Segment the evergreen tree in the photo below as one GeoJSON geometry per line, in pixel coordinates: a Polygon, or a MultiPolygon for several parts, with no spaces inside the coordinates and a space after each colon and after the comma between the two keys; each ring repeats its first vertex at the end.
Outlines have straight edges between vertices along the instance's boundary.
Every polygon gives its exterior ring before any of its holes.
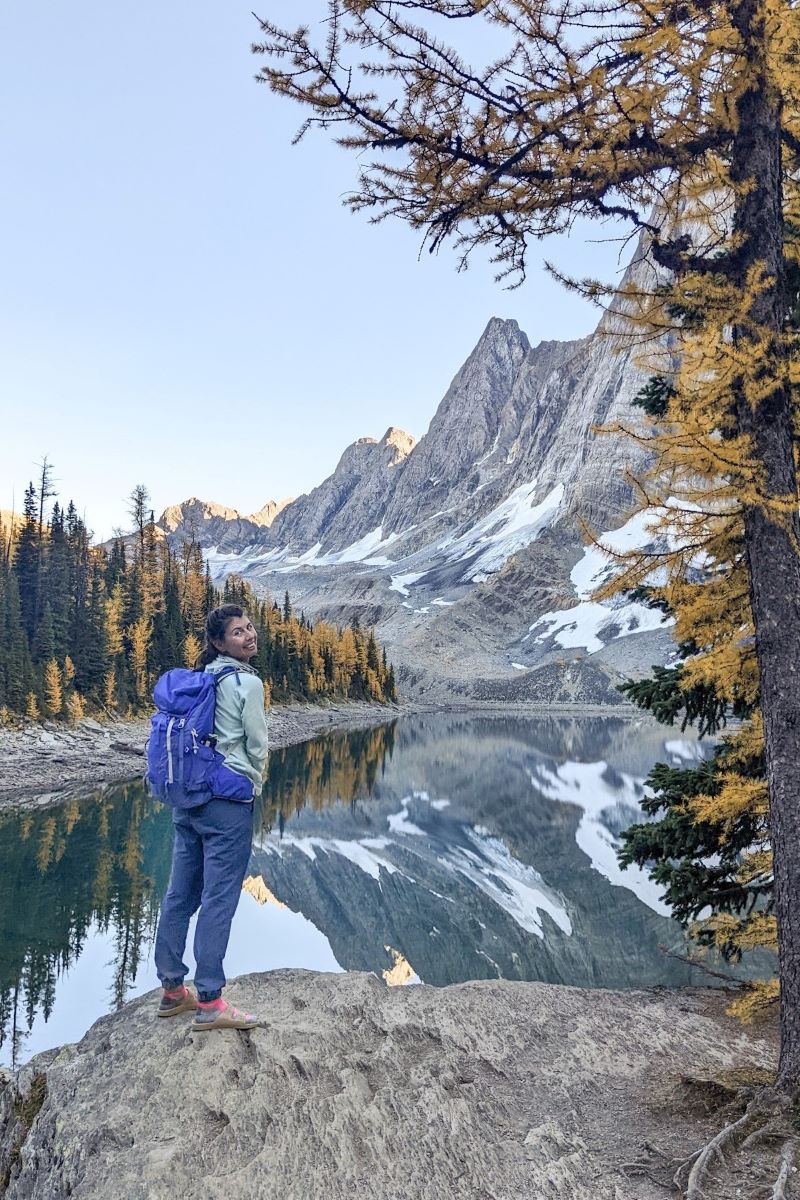
{"type": "Polygon", "coordinates": [[[38,597],[37,590],[39,570],[40,544],[38,534],[36,491],[31,481],[25,492],[22,528],[14,548],[14,570],[16,575],[23,626],[29,639],[34,637],[38,597]]]}
{"type": "Polygon", "coordinates": [[[115,538],[108,559],[106,571],[106,586],[109,593],[113,591],[117,584],[124,578],[127,565],[125,542],[120,538],[115,538]]]}
{"type": "Polygon", "coordinates": [[[54,652],[58,658],[62,658],[67,652],[69,641],[71,585],[71,577],[69,551],[66,535],[64,515],[57,501],[54,505],[49,530],[49,545],[47,553],[47,569],[45,581],[46,602],[50,609],[53,626],[54,652]]]}
{"type": "Polygon", "coordinates": [[[162,581],[163,573],[159,553],[158,540],[153,512],[151,511],[142,532],[141,584],[144,615],[153,620],[163,607],[162,581]]]}
{"type": "Polygon", "coordinates": [[[134,559],[141,566],[145,558],[145,546],[146,536],[145,532],[150,505],[150,496],[147,488],[142,484],[137,484],[132,490],[129,499],[129,512],[133,523],[135,536],[134,547],[134,559]]]}
{"type": "Polygon", "coordinates": [[[49,599],[45,601],[42,618],[37,628],[33,644],[33,658],[36,663],[46,663],[55,655],[55,638],[51,604],[49,599]]]}
{"type": "Polygon", "coordinates": [[[28,642],[23,624],[20,597],[17,576],[11,571],[6,577],[4,601],[5,613],[5,626],[4,647],[5,669],[4,702],[17,711],[24,711],[27,703],[27,696],[33,690],[34,677],[28,642]]]}
{"type": "Polygon", "coordinates": [[[38,493],[37,556],[37,574],[35,594],[35,607],[33,621],[34,630],[38,625],[41,615],[43,574],[45,562],[46,547],[44,514],[48,499],[56,495],[52,485],[53,481],[53,468],[45,455],[40,466],[40,472],[38,493]]]}

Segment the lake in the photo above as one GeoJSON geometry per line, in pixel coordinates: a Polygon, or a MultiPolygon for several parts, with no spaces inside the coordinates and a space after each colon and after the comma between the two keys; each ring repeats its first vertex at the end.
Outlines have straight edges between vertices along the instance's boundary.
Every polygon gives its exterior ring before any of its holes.
{"type": "MultiPolygon", "coordinates": [[[[226,959],[227,975],[285,967],[376,972],[389,983],[439,985],[495,977],[610,988],[708,983],[707,977],[664,953],[662,946],[685,953],[683,933],[668,917],[654,885],[638,870],[620,871],[615,853],[620,831],[639,819],[644,780],[654,761],[695,762],[702,753],[696,741],[642,720],[607,717],[523,717],[439,714],[406,718],[370,730],[330,734],[271,755],[268,780],[258,805],[252,856],[226,959]]],[[[20,1062],[42,1049],[79,1039],[96,1018],[157,985],[151,950],[161,899],[168,881],[172,839],[171,814],[133,781],[32,811],[0,814],[0,1063],[20,1062]]]]}

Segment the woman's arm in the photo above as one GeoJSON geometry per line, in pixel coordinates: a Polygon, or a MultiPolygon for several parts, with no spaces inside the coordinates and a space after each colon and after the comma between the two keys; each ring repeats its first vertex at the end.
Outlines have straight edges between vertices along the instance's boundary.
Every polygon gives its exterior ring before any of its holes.
{"type": "Polygon", "coordinates": [[[268,757],[268,737],[266,715],[264,705],[264,690],[260,679],[252,675],[242,676],[244,697],[243,701],[242,716],[246,754],[254,769],[263,779],[268,757]]]}

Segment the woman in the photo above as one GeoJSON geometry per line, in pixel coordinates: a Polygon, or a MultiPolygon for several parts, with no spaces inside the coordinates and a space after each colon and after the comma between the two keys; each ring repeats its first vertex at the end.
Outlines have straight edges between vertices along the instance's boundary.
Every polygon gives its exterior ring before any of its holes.
{"type": "MultiPolygon", "coordinates": [[[[169,887],[162,906],[155,946],[155,963],[164,991],[158,1011],[159,1018],[194,1010],[192,1030],[249,1029],[261,1023],[255,1015],[242,1013],[227,1003],[221,995],[226,982],[223,961],[251,850],[254,802],[215,797],[195,808],[174,808],[175,842],[169,887]],[[196,997],[183,983],[188,970],[183,960],[190,918],[199,909],[194,941],[196,997]]],[[[263,685],[249,662],[257,652],[257,635],[243,608],[230,604],[211,610],[206,620],[206,641],[196,669],[214,673],[229,669],[217,686],[215,722],[216,749],[223,755],[227,767],[252,781],[254,797],[261,792],[268,751],[263,685]]]]}

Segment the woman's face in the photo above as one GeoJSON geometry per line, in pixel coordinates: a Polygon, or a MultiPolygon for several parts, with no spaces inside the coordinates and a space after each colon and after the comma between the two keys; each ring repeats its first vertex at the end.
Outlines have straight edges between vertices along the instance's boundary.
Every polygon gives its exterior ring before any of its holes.
{"type": "Polygon", "coordinates": [[[241,617],[230,618],[226,624],[224,638],[220,641],[214,641],[215,648],[221,653],[226,654],[240,661],[247,663],[257,652],[257,637],[256,632],[249,618],[246,614],[241,617]]]}

